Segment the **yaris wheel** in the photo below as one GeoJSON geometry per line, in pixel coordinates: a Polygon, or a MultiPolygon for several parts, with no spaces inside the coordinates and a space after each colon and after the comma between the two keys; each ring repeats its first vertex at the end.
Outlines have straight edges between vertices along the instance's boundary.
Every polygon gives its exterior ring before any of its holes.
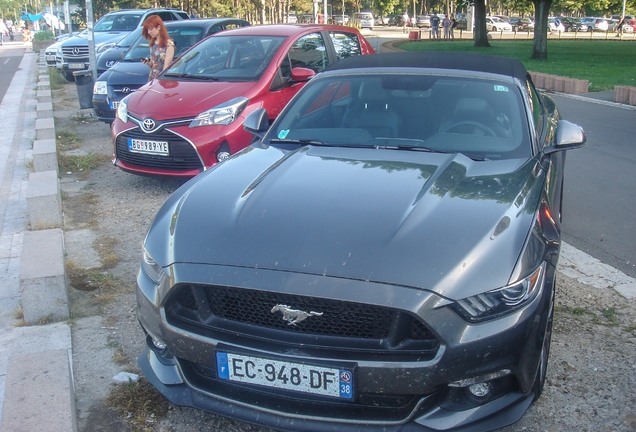
{"type": "Polygon", "coordinates": [[[554,288],[551,296],[545,333],[540,358],[540,362],[535,381],[533,385],[534,401],[538,400],[541,396],[544,388],[548,365],[552,331],[553,324],[554,308],[555,291],[554,288]]]}

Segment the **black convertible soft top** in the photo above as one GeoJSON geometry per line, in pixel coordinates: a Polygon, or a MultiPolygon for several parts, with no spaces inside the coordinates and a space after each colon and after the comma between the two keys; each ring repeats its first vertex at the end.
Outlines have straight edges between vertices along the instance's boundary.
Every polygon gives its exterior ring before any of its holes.
{"type": "Polygon", "coordinates": [[[517,78],[522,81],[527,79],[527,72],[523,64],[518,60],[505,57],[471,53],[418,51],[414,52],[383,53],[370,55],[351,56],[337,62],[326,69],[328,71],[357,68],[393,68],[397,67],[418,68],[430,68],[464,70],[491,73],[517,78]]]}

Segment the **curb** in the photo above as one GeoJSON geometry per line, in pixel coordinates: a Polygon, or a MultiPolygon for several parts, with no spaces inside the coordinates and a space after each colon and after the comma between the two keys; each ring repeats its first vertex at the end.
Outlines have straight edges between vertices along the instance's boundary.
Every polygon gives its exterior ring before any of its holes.
{"type": "Polygon", "coordinates": [[[12,82],[13,90],[10,97],[3,100],[3,108],[15,115],[11,127],[15,127],[15,135],[2,146],[10,151],[2,186],[19,184],[21,193],[9,195],[11,199],[3,216],[3,240],[11,243],[3,255],[8,255],[12,266],[7,273],[2,301],[12,309],[21,305],[24,326],[14,326],[15,319],[5,322],[0,337],[0,432],[45,431],[56,432],[78,432],[73,374],[71,330],[66,322],[69,318],[68,287],[64,261],[64,239],[62,225],[61,196],[55,151],[55,129],[48,72],[43,55],[38,56],[39,67],[33,68],[32,50],[27,46],[21,65],[12,82]],[[33,90],[33,73],[39,76],[37,89],[33,90]],[[17,91],[22,92],[22,99],[14,100],[17,91]],[[28,166],[32,159],[34,173],[28,166]]]}

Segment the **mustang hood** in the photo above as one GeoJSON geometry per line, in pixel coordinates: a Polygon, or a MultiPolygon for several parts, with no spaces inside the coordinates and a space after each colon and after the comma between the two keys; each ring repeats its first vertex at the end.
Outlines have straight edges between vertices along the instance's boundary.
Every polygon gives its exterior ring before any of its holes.
{"type": "Polygon", "coordinates": [[[516,160],[475,162],[462,155],[423,153],[388,150],[306,147],[290,152],[274,148],[254,146],[187,183],[164,204],[151,227],[152,236],[147,237],[146,248],[162,267],[179,262],[223,265],[293,272],[394,284],[431,290],[449,298],[460,298],[506,285],[534,220],[544,175],[535,161],[516,160]]]}
{"type": "Polygon", "coordinates": [[[134,94],[128,102],[128,109],[130,113],[143,118],[151,117],[157,120],[173,119],[175,111],[179,113],[181,117],[193,117],[203,112],[235,97],[241,96],[258,83],[250,82],[243,83],[233,82],[231,86],[224,82],[210,83],[212,82],[166,80],[158,79],[153,82],[145,89],[134,94]]]}

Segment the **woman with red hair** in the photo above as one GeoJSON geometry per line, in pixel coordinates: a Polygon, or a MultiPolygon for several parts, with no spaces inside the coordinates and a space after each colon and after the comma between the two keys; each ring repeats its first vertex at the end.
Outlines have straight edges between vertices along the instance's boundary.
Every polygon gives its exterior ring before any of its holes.
{"type": "Polygon", "coordinates": [[[144,20],[143,25],[142,34],[145,39],[149,41],[150,53],[150,57],[142,59],[142,62],[150,67],[149,80],[152,80],[168,66],[172,63],[175,51],[175,44],[173,40],[169,38],[166,28],[161,18],[156,15],[152,15],[144,20]]]}

